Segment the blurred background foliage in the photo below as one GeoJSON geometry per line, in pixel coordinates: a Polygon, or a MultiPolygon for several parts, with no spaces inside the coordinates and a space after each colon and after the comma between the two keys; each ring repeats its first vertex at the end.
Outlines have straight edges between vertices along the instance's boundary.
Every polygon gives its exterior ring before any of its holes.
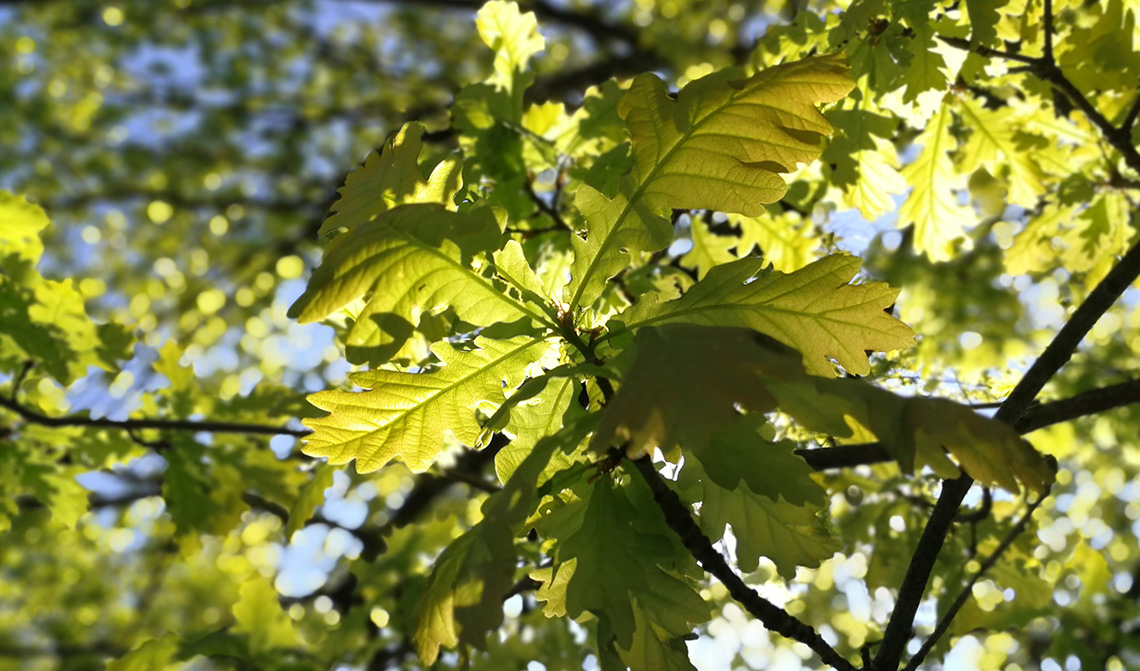
{"type": "MultiPolygon", "coordinates": [[[[472,27],[478,1],[262,0],[0,0],[0,189],[25,195],[51,216],[40,273],[51,279],[70,278],[95,322],[126,326],[118,356],[65,389],[50,370],[7,367],[29,405],[46,414],[89,411],[96,417],[160,416],[280,425],[311,413],[303,393],[342,385],[349,370],[333,328],[296,326],[284,316],[319,257],[317,230],[347,172],[409,119],[421,120],[436,153],[455,145],[447,108],[461,88],[488,75],[493,58],[472,27]]],[[[189,668],[415,668],[414,651],[402,635],[435,553],[478,519],[483,480],[462,481],[453,475],[487,469],[489,458],[416,477],[398,464],[368,476],[313,465],[288,435],[180,434],[34,426],[0,413],[0,464],[11,481],[0,551],[0,669],[65,669],[156,668],[190,657],[189,668]]],[[[877,362],[876,380],[888,386],[981,403],[999,400],[1121,250],[1097,247],[1098,234],[1063,226],[1078,213],[1018,206],[984,168],[958,174],[981,220],[951,260],[939,264],[914,248],[913,229],[895,230],[899,189],[876,200],[843,187],[858,179],[843,163],[868,149],[838,116],[839,133],[821,165],[807,167],[773,216],[796,234],[772,260],[788,271],[833,250],[861,253],[867,275],[902,288],[896,314],[923,335],[917,348],[877,362]],[[1052,254],[1016,254],[1015,236],[1034,226],[1052,254]],[[1064,229],[1090,240],[1087,250],[1063,242],[1064,229]]],[[[995,630],[940,647],[949,668],[1124,668],[1140,664],[1140,448],[1140,414],[1133,406],[1032,433],[1036,447],[1063,460],[1058,486],[1013,554],[1012,568],[982,583],[954,633],[984,625],[995,630]]],[[[529,99],[579,105],[585,87],[650,70],[677,85],[723,67],[764,64],[845,38],[870,50],[896,48],[901,34],[873,22],[885,9],[870,2],[827,40],[814,33],[835,2],[694,0],[550,1],[520,3],[537,14],[547,43],[529,99]]],[[[844,553],[779,590],[790,611],[858,646],[877,639],[938,480],[902,478],[891,465],[827,475],[835,527],[848,543],[844,553]]],[[[1062,188],[1057,206],[1079,207],[1089,226],[1121,226],[1116,237],[1132,239],[1136,184],[1122,177],[1087,123],[1041,120],[1038,135],[1018,138],[1029,149],[1062,132],[1067,154],[1037,158],[1062,188]]],[[[444,656],[441,666],[573,669],[596,664],[586,628],[545,617],[530,596],[509,599],[507,634],[483,652],[444,656]]],[[[1135,376],[1140,335],[1135,291],[1105,315],[1046,394],[1059,399],[1135,376]]],[[[798,668],[809,654],[757,626],[715,584],[704,594],[719,610],[692,656],[700,668],[798,668]]],[[[945,592],[971,557],[1017,515],[1013,502],[998,500],[991,521],[959,527],[933,580],[945,592]]],[[[895,116],[871,147],[908,165],[932,111],[895,116]]],[[[1068,35],[1103,45],[1116,33],[1100,30],[1116,3],[1067,3],[1058,21],[1068,35]]],[[[1062,57],[1118,119],[1128,103],[1080,69],[1080,52],[1062,57]]],[[[773,234],[761,222],[733,220],[741,233],[765,246],[773,234]]],[[[868,101],[899,84],[882,72],[863,89],[868,101]]],[[[683,221],[681,237],[709,234],[705,223],[683,221]]],[[[774,566],[762,564],[752,583],[776,579],[774,566]]],[[[1051,101],[1048,90],[1026,84],[1028,96],[1051,101]]],[[[996,83],[997,96],[1023,84],[996,83]]],[[[968,137],[962,116],[951,131],[968,137]]],[[[1036,4],[1012,2],[1008,15],[1036,4]]]]}

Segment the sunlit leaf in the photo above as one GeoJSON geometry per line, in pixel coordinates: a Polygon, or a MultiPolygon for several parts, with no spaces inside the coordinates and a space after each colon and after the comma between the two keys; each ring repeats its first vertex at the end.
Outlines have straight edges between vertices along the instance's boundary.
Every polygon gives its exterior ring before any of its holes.
{"type": "Polygon", "coordinates": [[[477,349],[463,351],[442,343],[431,348],[443,364],[434,371],[414,374],[375,370],[353,374],[351,379],[355,385],[370,390],[362,392],[326,391],[310,395],[309,401],[330,415],[304,421],[314,431],[303,448],[307,455],[328,457],[331,464],[343,464],[355,459],[360,472],[374,471],[394,458],[399,458],[414,471],[421,472],[429,467],[444,448],[447,437],[466,445],[475,445],[482,429],[477,414],[480,408],[495,408],[504,401],[504,384],[507,391],[519,385],[528,366],[544,356],[549,347],[546,341],[525,336],[504,341],[476,338],[477,349]]]}
{"type": "Polygon", "coordinates": [[[627,254],[639,251],[654,251],[667,245],[672,235],[668,223],[654,213],[667,208],[700,208],[758,216],[763,204],[777,201],[788,189],[780,174],[795,171],[797,164],[815,160],[821,152],[821,140],[832,128],[815,107],[820,102],[835,102],[855,85],[844,76],[846,67],[838,56],[812,58],[764,70],[748,79],[733,82],[713,75],[690,83],[673,100],[658,77],[644,74],[635,79],[619,108],[630,129],[635,167],[613,200],[586,186],[579,189],[576,204],[587,220],[586,241],[573,237],[576,255],[569,306],[589,305],[597,298],[606,280],[628,264],[627,254]]]}
{"type": "Polygon", "coordinates": [[[914,224],[914,247],[936,261],[946,261],[954,256],[957,243],[967,250],[970,246],[970,240],[963,236],[977,221],[970,208],[959,203],[956,190],[965,185],[954,166],[950,153],[957,148],[957,143],[949,131],[953,118],[950,100],[945,100],[917,141],[924,146],[917,159],[902,170],[902,174],[913,189],[899,209],[898,226],[903,227],[914,224]]]}
{"type": "Polygon", "coordinates": [[[440,162],[429,177],[425,179],[417,162],[422,149],[423,126],[417,123],[407,123],[379,152],[370,153],[363,165],[348,174],[344,185],[338,190],[339,198],[330,209],[331,214],[322,224],[318,234],[327,235],[333,232],[347,232],[375,219],[380,214],[400,204],[411,203],[440,203],[454,210],[453,200],[462,183],[461,169],[457,161],[449,159],[440,162]]]}
{"type": "Polygon", "coordinates": [[[763,273],[761,260],[743,259],[717,267],[678,299],[659,304],[645,299],[619,316],[625,327],[632,330],[647,326],[677,323],[749,327],[796,348],[804,354],[805,367],[814,374],[834,376],[833,368],[827,360],[833,359],[852,373],[864,374],[868,371],[867,350],[885,351],[910,347],[913,343],[913,333],[908,327],[885,312],[894,302],[897,291],[882,283],[848,284],[860,267],[860,260],[854,257],[830,256],[791,274],[778,272],[763,273]]]}

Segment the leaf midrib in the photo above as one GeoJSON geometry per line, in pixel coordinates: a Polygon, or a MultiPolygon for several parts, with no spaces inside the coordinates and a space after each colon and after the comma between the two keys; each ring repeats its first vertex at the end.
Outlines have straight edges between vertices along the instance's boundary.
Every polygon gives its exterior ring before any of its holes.
{"type": "Polygon", "coordinates": [[[409,233],[387,224],[385,226],[400,235],[411,244],[445,261],[471,278],[484,291],[494,296],[497,300],[510,306],[537,321],[549,327],[554,327],[546,321],[544,317],[533,311],[529,307],[514,300],[504,293],[495,290],[493,286],[489,285],[483,276],[456,260],[439,249],[428,245],[409,233]]]}
{"type": "MultiPolygon", "coordinates": [[[[570,303],[569,310],[572,314],[578,307],[581,297],[605,252],[611,245],[616,233],[620,230],[625,220],[645,193],[649,185],[657,178],[657,174],[669,161],[675,152],[687,142],[704,123],[735,103],[738,97],[751,93],[754,89],[748,88],[731,95],[725,103],[717,107],[692,125],[688,131],[668,150],[651,170],[627,201],[626,205],[600,246],[598,251],[587,268],[570,303]]],[[[669,103],[676,104],[676,100],[669,103]]]]}
{"type": "MultiPolygon", "coordinates": [[[[546,339],[534,339],[506,352],[502,355],[483,366],[476,367],[472,372],[455,380],[446,386],[439,388],[419,402],[391,418],[388,422],[365,432],[364,436],[371,436],[382,430],[389,429],[399,422],[407,422],[408,417],[417,412],[421,412],[427,406],[441,397],[478,376],[483,374],[529,348],[539,344],[546,344],[546,339]]],[[[328,416],[317,419],[323,420],[335,417],[337,413],[333,412],[328,416]]],[[[404,375],[411,375],[418,376],[423,374],[404,373],[404,375]]],[[[432,377],[439,373],[425,374],[432,377]]],[[[446,364],[440,371],[446,370],[446,364]]],[[[370,389],[368,393],[376,389],[370,389]]]]}
{"type": "MultiPolygon", "coordinates": [[[[741,312],[760,313],[768,312],[777,314],[797,316],[807,319],[844,325],[863,324],[859,321],[844,321],[836,318],[825,316],[834,311],[819,313],[813,313],[761,304],[750,305],[739,303],[719,303],[714,305],[698,306],[665,314],[653,316],[639,322],[628,324],[626,330],[630,331],[648,326],[655,323],[675,318],[679,315],[683,315],[720,310],[730,310],[735,307],[739,308],[741,312]]],[[[608,333],[598,338],[598,343],[607,339],[616,333],[608,333]]],[[[862,304],[844,305],[843,310],[857,307],[862,304]]]]}

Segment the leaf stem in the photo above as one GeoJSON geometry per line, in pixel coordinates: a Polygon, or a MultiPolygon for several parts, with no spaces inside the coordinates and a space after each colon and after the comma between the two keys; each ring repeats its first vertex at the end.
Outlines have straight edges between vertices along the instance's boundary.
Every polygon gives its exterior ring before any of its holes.
{"type": "Polygon", "coordinates": [[[685,505],[659,474],[649,456],[631,460],[651,490],[669,525],[701,566],[724,584],[733,598],[768,629],[806,645],[827,664],[841,671],[855,671],[855,667],[826,642],[814,628],[767,600],[745,584],[701,531],[685,505]]]}
{"type": "Polygon", "coordinates": [[[1137,119],[1140,114],[1140,92],[1138,92],[1132,105],[1122,121],[1120,128],[1130,132],[1135,124],[1137,119]]]}

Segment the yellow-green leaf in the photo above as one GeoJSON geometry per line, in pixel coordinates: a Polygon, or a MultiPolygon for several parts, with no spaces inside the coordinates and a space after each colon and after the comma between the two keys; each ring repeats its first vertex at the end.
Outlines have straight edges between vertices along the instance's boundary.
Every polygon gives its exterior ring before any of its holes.
{"type": "Polygon", "coordinates": [[[941,477],[956,477],[959,467],[945,455],[947,451],[979,482],[1017,492],[1019,482],[1043,494],[1055,476],[1054,468],[1009,426],[979,415],[967,407],[942,399],[899,396],[854,379],[831,379],[807,374],[798,352],[756,332],[745,329],[677,324],[642,328],[635,338],[620,389],[606,406],[590,447],[594,452],[604,452],[612,445],[621,444],[632,459],[659,449],[668,452],[675,446],[700,448],[735,420],[740,410],[762,414],[779,409],[810,430],[841,438],[851,438],[857,425],[873,433],[904,471],[911,472],[916,465],[930,465],[941,477]]]}
{"type": "Polygon", "coordinates": [[[495,75],[488,81],[499,87],[513,92],[515,76],[524,71],[530,58],[545,48],[545,40],[538,31],[536,18],[533,12],[521,13],[516,3],[493,0],[484,4],[476,16],[476,24],[480,37],[496,53],[494,65],[495,75]]]}
{"type": "Polygon", "coordinates": [[[811,58],[770,68],[747,79],[732,82],[716,75],[690,82],[673,100],[655,74],[637,76],[618,108],[629,127],[635,163],[631,174],[621,180],[620,191],[612,201],[588,186],[580,188],[575,202],[587,221],[586,242],[574,236],[575,255],[569,301],[571,309],[591,304],[600,294],[606,280],[626,266],[628,253],[661,249],[671,241],[671,226],[654,213],[670,208],[707,209],[757,216],[763,211],[762,204],[775,202],[788,190],[781,173],[789,173],[820,156],[822,139],[832,128],[815,105],[837,100],[852,89],[841,54],[811,58]]]}
{"type": "Polygon", "coordinates": [[[961,171],[968,174],[984,166],[994,175],[999,175],[1001,167],[1008,167],[1009,202],[1027,209],[1035,207],[1039,199],[1045,192],[1041,172],[1033,152],[1027,147],[1017,147],[1014,139],[1016,120],[1011,109],[989,110],[976,104],[966,96],[961,96],[958,105],[962,119],[971,128],[972,133],[962,150],[961,171]]]}
{"type": "Polygon", "coordinates": [[[38,262],[43,252],[43,245],[39,235],[49,226],[49,221],[43,209],[36,205],[29,203],[22,197],[0,190],[0,258],[10,255],[14,255],[33,264],[38,262]]]}
{"type": "Polygon", "coordinates": [[[442,342],[431,348],[444,365],[432,372],[412,374],[383,370],[366,371],[350,376],[353,383],[370,391],[360,392],[324,391],[308,396],[312,404],[332,414],[303,422],[313,430],[303,450],[307,455],[328,457],[331,464],[344,464],[356,458],[358,472],[375,471],[394,458],[399,458],[415,472],[428,469],[444,446],[445,437],[450,436],[464,445],[475,446],[481,431],[477,409],[492,410],[504,401],[504,386],[508,392],[520,383],[528,366],[542,358],[550,346],[545,340],[524,336],[508,340],[498,341],[480,337],[476,339],[477,350],[462,351],[442,342]]]}
{"type": "Polygon", "coordinates": [[[462,320],[480,326],[528,317],[541,321],[543,314],[516,301],[472,268],[471,255],[494,246],[499,236],[498,225],[486,207],[467,213],[450,212],[437,204],[409,204],[392,209],[330,242],[322,263],[314,273],[305,292],[290,309],[289,315],[304,323],[321,319],[362,297],[367,298],[346,338],[350,360],[384,362],[399,350],[423,314],[451,306],[462,320]]]}
{"type": "Polygon", "coordinates": [[[697,218],[691,221],[691,229],[692,249],[680,258],[681,264],[686,267],[696,269],[698,278],[702,278],[715,266],[732,261],[738,257],[729,251],[740,243],[736,237],[730,236],[720,236],[711,232],[707,223],[703,219],[697,218]]]}
{"type": "Polygon", "coordinates": [[[339,230],[347,232],[376,218],[379,214],[403,203],[440,203],[454,211],[453,198],[463,183],[459,161],[451,157],[439,163],[428,178],[424,178],[418,164],[418,158],[422,148],[423,125],[412,122],[404,125],[398,133],[377,152],[370,153],[362,166],[349,173],[343,186],[338,189],[339,198],[330,209],[331,214],[322,224],[318,234],[325,235],[339,230]]]}
{"type": "Polygon", "coordinates": [[[694,465],[687,461],[682,471],[688,471],[682,482],[702,481],[703,491],[700,519],[700,527],[714,542],[724,537],[726,525],[731,526],[736,540],[736,558],[740,569],[746,573],[757,570],[759,557],[764,556],[772,560],[781,576],[787,579],[794,578],[798,566],[815,567],[842,548],[842,544],[830,535],[819,516],[826,506],[818,503],[793,504],[754,493],[742,483],[734,489],[725,488],[709,478],[694,465]]]}
{"type": "Polygon", "coordinates": [[[761,259],[743,259],[716,267],[679,299],[659,304],[648,298],[619,316],[627,329],[672,323],[747,327],[768,335],[802,352],[805,366],[812,374],[834,376],[834,370],[828,359],[833,359],[849,371],[861,375],[870,371],[866,350],[886,351],[913,346],[913,333],[909,327],[883,311],[894,303],[898,291],[882,283],[848,284],[861,267],[858,257],[828,256],[790,275],[777,271],[763,275],[761,259]]]}
{"type": "Polygon", "coordinates": [[[955,168],[950,152],[956,149],[957,143],[949,131],[952,121],[951,101],[947,98],[916,141],[924,146],[917,159],[903,169],[902,174],[913,189],[899,209],[898,227],[914,225],[914,244],[917,251],[925,253],[934,261],[947,261],[955,255],[955,244],[961,240],[963,248],[970,248],[970,242],[964,235],[977,221],[970,207],[958,203],[956,190],[964,186],[962,178],[955,168]]]}
{"type": "Polygon", "coordinates": [[[240,589],[240,600],[232,607],[236,623],[233,628],[235,633],[245,633],[249,638],[251,651],[255,654],[277,648],[294,648],[298,641],[298,634],[294,629],[290,618],[281,608],[278,598],[278,594],[268,580],[257,577],[243,583],[240,589]]]}

